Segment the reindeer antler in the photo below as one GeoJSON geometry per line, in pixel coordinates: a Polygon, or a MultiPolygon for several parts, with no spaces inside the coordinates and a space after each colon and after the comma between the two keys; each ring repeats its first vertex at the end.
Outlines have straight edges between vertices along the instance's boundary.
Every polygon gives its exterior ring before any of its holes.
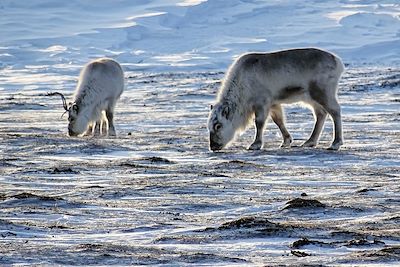
{"type": "Polygon", "coordinates": [[[68,107],[66,101],[66,100],[63,94],[58,92],[53,92],[51,93],[47,93],[47,96],[52,96],[57,95],[61,96],[63,104],[64,109],[67,111],[68,111],[68,107]]]}

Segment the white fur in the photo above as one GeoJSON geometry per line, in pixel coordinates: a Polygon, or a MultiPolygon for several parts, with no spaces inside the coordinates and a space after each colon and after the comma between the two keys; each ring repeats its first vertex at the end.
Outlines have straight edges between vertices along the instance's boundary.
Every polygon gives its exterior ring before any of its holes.
{"type": "Polygon", "coordinates": [[[82,69],[76,89],[73,102],[70,105],[69,117],[70,122],[68,127],[70,135],[80,135],[85,133],[90,134],[94,125],[95,127],[95,134],[100,134],[101,128],[107,125],[109,135],[115,135],[115,130],[113,122],[114,107],[124,89],[124,74],[120,65],[114,60],[106,58],[101,58],[90,62],[82,69]]]}
{"type": "Polygon", "coordinates": [[[242,55],[232,64],[227,73],[217,96],[217,102],[210,113],[208,127],[210,134],[210,149],[215,150],[222,149],[235,139],[236,134],[246,129],[246,128],[254,116],[256,121],[256,137],[249,149],[262,149],[262,134],[268,114],[279,127],[284,138],[283,146],[288,146],[293,141],[284,124],[284,118],[281,105],[297,102],[305,102],[313,108],[316,120],[316,125],[310,137],[303,145],[308,146],[313,146],[317,144],[320,133],[327,114],[331,115],[335,124],[335,138],[330,149],[339,149],[343,142],[342,137],[340,107],[337,101],[337,85],[344,68],[343,64],[339,58],[325,51],[311,48],[307,49],[298,49],[281,51],[273,53],[251,53],[242,55]]]}

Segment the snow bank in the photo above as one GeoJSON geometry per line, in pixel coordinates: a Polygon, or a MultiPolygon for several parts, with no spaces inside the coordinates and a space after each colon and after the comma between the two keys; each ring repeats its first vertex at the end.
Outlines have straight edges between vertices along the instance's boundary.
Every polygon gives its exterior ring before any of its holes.
{"type": "Polygon", "coordinates": [[[371,0],[303,1],[271,1],[241,0],[226,1],[220,0],[172,0],[168,1],[154,0],[127,0],[86,2],[78,1],[37,0],[28,2],[14,1],[2,1],[0,8],[2,15],[0,19],[0,67],[22,68],[27,65],[82,64],[95,57],[106,56],[115,58],[132,70],[161,71],[188,70],[225,69],[236,55],[249,51],[266,51],[296,47],[315,46],[331,50],[343,57],[345,62],[357,64],[400,64],[400,7],[397,0],[375,1],[371,0]]]}

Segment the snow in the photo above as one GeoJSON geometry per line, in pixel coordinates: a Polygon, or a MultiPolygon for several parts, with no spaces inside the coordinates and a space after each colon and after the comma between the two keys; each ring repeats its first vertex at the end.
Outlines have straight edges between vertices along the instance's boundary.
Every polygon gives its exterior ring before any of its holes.
{"type": "Polygon", "coordinates": [[[399,244],[400,114],[400,5],[397,0],[335,0],[331,1],[249,0],[161,0],[69,1],[47,0],[21,1],[1,0],[0,8],[0,265],[190,265],[194,266],[271,265],[397,265],[400,261],[399,244]],[[347,68],[340,83],[339,100],[342,106],[345,144],[340,152],[325,151],[331,140],[332,122],[327,120],[318,149],[304,149],[298,146],[306,139],[313,126],[311,112],[301,106],[287,106],[287,126],[294,138],[294,148],[279,149],[281,138],[277,127],[270,122],[265,133],[265,148],[261,151],[247,151],[254,129],[248,129],[230,148],[219,153],[211,153],[208,149],[207,117],[224,73],[235,57],[248,51],[266,51],[309,46],[331,50],[342,58],[347,68]],[[61,91],[70,100],[80,69],[91,59],[105,56],[118,60],[125,70],[127,87],[116,108],[117,138],[68,138],[60,99],[46,96],[47,91],[61,91]],[[310,206],[288,209],[288,203],[302,197],[310,206]],[[317,200],[323,205],[311,206],[317,200]]]}
{"type": "Polygon", "coordinates": [[[74,0],[66,2],[51,0],[37,0],[26,3],[11,1],[2,1],[0,23],[1,46],[0,51],[0,60],[4,67],[23,67],[30,64],[38,64],[51,65],[62,62],[82,64],[93,58],[106,55],[117,59],[133,70],[160,71],[225,69],[236,55],[249,51],[268,51],[295,47],[316,46],[336,52],[346,62],[354,64],[377,63],[386,64],[399,63],[400,6],[396,1],[288,1],[224,1],[220,0],[208,1],[161,1],[151,0],[133,1],[121,0],[111,3],[103,0],[93,3],[74,0]]]}

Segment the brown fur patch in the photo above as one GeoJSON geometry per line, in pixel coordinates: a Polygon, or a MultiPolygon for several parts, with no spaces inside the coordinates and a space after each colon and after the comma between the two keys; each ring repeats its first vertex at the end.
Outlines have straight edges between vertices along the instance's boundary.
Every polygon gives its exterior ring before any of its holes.
{"type": "Polygon", "coordinates": [[[325,106],[327,101],[326,93],[325,92],[322,88],[318,86],[317,82],[313,81],[311,81],[309,85],[309,92],[312,99],[323,106],[325,106]]]}
{"type": "Polygon", "coordinates": [[[280,90],[280,92],[277,98],[279,100],[283,100],[287,99],[296,95],[298,95],[304,92],[304,88],[297,86],[289,86],[280,90]]]}

